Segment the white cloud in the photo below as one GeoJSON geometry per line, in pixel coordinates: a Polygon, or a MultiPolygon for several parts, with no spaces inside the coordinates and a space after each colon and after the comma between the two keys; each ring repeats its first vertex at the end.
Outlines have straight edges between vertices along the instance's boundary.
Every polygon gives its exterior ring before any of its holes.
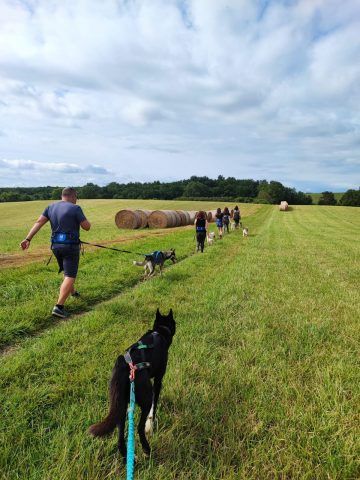
{"type": "MultiPolygon", "coordinates": [[[[98,164],[122,177],[128,175],[135,178],[180,178],[196,174],[215,176],[219,174],[276,179],[293,184],[299,178],[303,182],[327,179],[328,185],[356,185],[360,176],[357,163],[348,159],[357,159],[360,125],[360,68],[358,59],[360,48],[360,3],[352,0],[300,0],[293,2],[242,0],[147,0],[131,1],[29,0],[22,2],[4,0],[0,5],[0,130],[7,133],[0,137],[0,154],[4,157],[29,159],[36,158],[39,164],[59,165],[46,170],[50,179],[61,171],[62,159],[66,158],[81,182],[88,164],[98,164]],[[315,165],[303,171],[302,164],[315,165]]],[[[6,175],[0,180],[6,185],[6,175]]]]}
{"type": "Polygon", "coordinates": [[[0,159],[0,169],[8,169],[14,171],[14,170],[22,172],[28,170],[32,170],[40,172],[51,172],[67,174],[80,173],[92,173],[100,175],[107,175],[112,173],[102,166],[93,164],[82,166],[76,164],[66,163],[54,163],[42,162],[27,160],[14,160],[0,159]]]}

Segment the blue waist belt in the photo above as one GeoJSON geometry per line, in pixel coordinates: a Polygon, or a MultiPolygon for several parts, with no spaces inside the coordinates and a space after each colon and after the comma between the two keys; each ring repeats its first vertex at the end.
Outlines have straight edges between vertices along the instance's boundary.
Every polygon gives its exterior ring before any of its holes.
{"type": "Polygon", "coordinates": [[[57,232],[59,233],[53,233],[51,238],[51,242],[53,243],[62,244],[70,244],[77,245],[81,242],[80,241],[79,239],[75,238],[73,234],[65,233],[57,232]]]}

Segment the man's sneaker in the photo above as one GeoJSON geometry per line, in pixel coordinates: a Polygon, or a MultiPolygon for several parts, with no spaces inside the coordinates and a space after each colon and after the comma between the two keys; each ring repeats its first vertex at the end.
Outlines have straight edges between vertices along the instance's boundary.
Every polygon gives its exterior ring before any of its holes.
{"type": "Polygon", "coordinates": [[[77,291],[73,291],[75,292],[70,295],[75,298],[78,298],[82,295],[77,291]]]}
{"type": "Polygon", "coordinates": [[[52,311],[52,315],[61,318],[67,318],[69,317],[69,313],[64,309],[62,309],[56,306],[55,305],[52,311]]]}

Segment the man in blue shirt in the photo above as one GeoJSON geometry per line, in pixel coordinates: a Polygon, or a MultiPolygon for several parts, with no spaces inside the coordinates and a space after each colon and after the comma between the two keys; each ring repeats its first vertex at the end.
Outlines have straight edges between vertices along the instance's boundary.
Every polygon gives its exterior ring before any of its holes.
{"type": "Polygon", "coordinates": [[[31,240],[42,227],[50,220],[52,232],[51,241],[51,248],[58,262],[59,268],[59,272],[64,271],[64,279],[61,285],[59,297],[57,303],[54,307],[52,313],[55,317],[66,318],[70,315],[64,308],[65,301],[70,295],[77,296],[79,295],[74,286],[78,269],[80,253],[80,237],[79,232],[81,228],[88,231],[92,225],[86,218],[80,206],[76,205],[77,199],[77,194],[75,189],[69,187],[62,190],[62,200],[47,207],[29,232],[25,240],[20,243],[22,250],[29,248],[31,240]]]}

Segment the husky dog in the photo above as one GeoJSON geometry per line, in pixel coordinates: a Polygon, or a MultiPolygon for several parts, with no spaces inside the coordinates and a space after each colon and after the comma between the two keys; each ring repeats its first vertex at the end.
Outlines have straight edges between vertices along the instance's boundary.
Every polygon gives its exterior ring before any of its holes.
{"type": "Polygon", "coordinates": [[[145,255],[144,261],[142,262],[133,261],[133,264],[137,266],[144,266],[145,276],[149,277],[155,274],[155,265],[159,265],[160,272],[161,276],[164,263],[167,260],[171,260],[173,264],[177,261],[175,253],[175,249],[171,249],[170,251],[160,252],[162,251],[156,251],[151,254],[145,255]]]}
{"type": "Polygon", "coordinates": [[[136,403],[141,409],[141,415],[138,427],[138,432],[143,450],[149,456],[151,450],[145,434],[145,424],[147,424],[146,433],[151,430],[154,420],[163,377],[166,371],[169,348],[176,330],[176,323],[173,317],[172,308],[167,316],[163,316],[157,308],[155,321],[152,329],[142,336],[139,341],[131,346],[124,355],[118,357],[114,367],[110,384],[110,406],[109,413],[103,421],[93,425],[89,429],[89,433],[97,437],[101,437],[111,433],[118,426],[119,431],[118,442],[118,448],[122,458],[126,462],[127,451],[124,436],[125,424],[130,392],[130,383],[129,376],[130,370],[129,361],[137,367],[135,377],[135,393],[136,403]],[[154,379],[153,386],[150,379],[154,379]]]}
{"type": "Polygon", "coordinates": [[[249,231],[247,227],[244,227],[243,230],[243,237],[247,237],[249,232],[249,231]]]}
{"type": "Polygon", "coordinates": [[[209,232],[208,236],[207,237],[207,241],[208,245],[212,245],[214,243],[215,239],[215,233],[213,232],[209,232]]]}

